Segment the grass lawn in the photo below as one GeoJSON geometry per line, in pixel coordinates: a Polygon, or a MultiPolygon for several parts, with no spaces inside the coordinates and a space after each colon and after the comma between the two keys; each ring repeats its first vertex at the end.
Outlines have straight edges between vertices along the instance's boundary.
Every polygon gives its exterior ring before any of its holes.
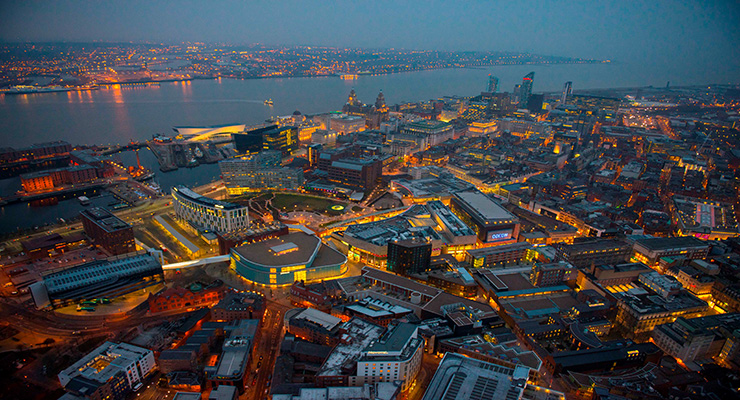
{"type": "Polygon", "coordinates": [[[276,208],[281,210],[290,211],[298,210],[313,211],[321,213],[325,213],[329,212],[329,207],[336,204],[343,204],[332,200],[295,194],[276,193],[272,201],[272,205],[276,208]]]}

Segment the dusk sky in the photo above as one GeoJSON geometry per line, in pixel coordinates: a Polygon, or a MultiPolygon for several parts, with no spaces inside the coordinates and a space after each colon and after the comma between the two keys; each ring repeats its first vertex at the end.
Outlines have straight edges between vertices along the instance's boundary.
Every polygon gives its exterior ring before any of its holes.
{"type": "Polygon", "coordinates": [[[698,73],[712,71],[723,76],[740,75],[740,32],[736,25],[740,18],[740,1],[572,1],[497,2],[477,1],[372,1],[368,2],[264,1],[25,1],[5,0],[0,3],[0,41],[202,41],[211,42],[283,44],[454,50],[500,50],[586,58],[611,59],[618,62],[638,63],[655,68],[675,68],[677,63],[698,73]]]}

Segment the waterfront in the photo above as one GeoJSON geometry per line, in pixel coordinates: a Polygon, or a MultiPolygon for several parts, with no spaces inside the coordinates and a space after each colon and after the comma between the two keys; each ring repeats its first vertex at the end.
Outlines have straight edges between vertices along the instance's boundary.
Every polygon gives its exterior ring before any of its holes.
{"type": "MultiPolygon", "coordinates": [[[[638,69],[622,64],[600,64],[526,65],[434,70],[374,76],[360,76],[355,80],[342,80],[336,77],[233,80],[225,79],[163,83],[159,86],[114,88],[91,91],[5,96],[0,96],[0,133],[4,146],[18,147],[44,141],[65,140],[75,145],[120,143],[150,139],[154,133],[172,134],[172,127],[180,125],[205,125],[231,123],[257,124],[272,116],[291,114],[295,109],[307,114],[338,110],[346,101],[349,91],[354,88],[362,102],[372,103],[380,89],[390,104],[431,99],[448,95],[475,95],[486,87],[488,73],[500,78],[500,92],[511,91],[526,73],[535,70],[534,92],[559,91],[564,81],[573,81],[576,93],[579,89],[592,88],[664,85],[664,76],[657,72],[634,73],[638,69]],[[275,105],[271,107],[264,105],[264,99],[273,99],[275,105]]],[[[8,205],[0,208],[0,234],[77,216],[81,207],[75,198],[44,207],[32,207],[25,203],[8,205]]],[[[141,164],[157,173],[156,180],[165,192],[175,185],[197,186],[218,179],[219,172],[217,164],[204,165],[190,169],[185,168],[165,173],[161,172],[154,156],[147,148],[140,152],[141,164]]],[[[20,189],[19,177],[0,181],[0,196],[7,196],[20,189]]],[[[133,151],[112,156],[127,166],[136,163],[133,151]]]]}
{"type": "Polygon", "coordinates": [[[627,64],[604,64],[525,65],[435,70],[374,76],[361,76],[356,80],[342,80],[336,77],[312,78],[251,79],[245,80],[222,79],[164,83],[160,86],[142,87],[123,87],[77,92],[0,96],[0,135],[5,146],[17,147],[45,141],[65,140],[73,144],[107,144],[149,139],[156,133],[172,134],[172,126],[236,123],[257,124],[272,116],[291,114],[295,109],[307,114],[338,110],[346,101],[350,89],[355,88],[360,100],[369,104],[373,102],[379,90],[383,91],[388,104],[424,100],[450,95],[476,95],[486,87],[488,73],[500,77],[500,92],[511,91],[526,73],[535,70],[534,92],[559,91],[565,81],[574,81],[574,92],[588,88],[655,86],[663,86],[672,78],[672,85],[697,84],[712,77],[699,77],[700,81],[678,80],[663,71],[654,71],[627,64]],[[274,107],[263,105],[264,99],[273,99],[274,107]]]}

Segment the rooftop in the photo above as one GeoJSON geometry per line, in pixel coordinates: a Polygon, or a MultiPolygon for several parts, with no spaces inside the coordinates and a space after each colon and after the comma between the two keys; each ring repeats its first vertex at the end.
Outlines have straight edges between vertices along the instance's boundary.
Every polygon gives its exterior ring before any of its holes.
{"type": "Polygon", "coordinates": [[[423,400],[478,400],[499,399],[512,400],[519,399],[527,385],[527,380],[529,368],[522,366],[514,368],[509,368],[463,356],[455,353],[446,353],[425,392],[423,400]]]}
{"type": "Polygon", "coordinates": [[[88,218],[107,232],[112,232],[123,229],[129,228],[132,226],[127,223],[103,208],[96,207],[83,210],[80,213],[88,218]]]}
{"type": "Polygon", "coordinates": [[[338,325],[342,323],[341,319],[326,313],[317,310],[312,308],[307,308],[292,317],[294,319],[304,319],[311,322],[321,326],[328,331],[332,330],[338,325]]]}
{"type": "Polygon", "coordinates": [[[245,206],[241,206],[237,204],[222,201],[209,198],[196,193],[188,188],[183,186],[179,186],[172,189],[173,195],[180,196],[188,200],[209,207],[230,210],[245,208],[245,206]]]}
{"type": "Polygon", "coordinates": [[[270,239],[233,248],[232,251],[251,262],[266,266],[281,266],[298,265],[302,264],[307,265],[311,260],[315,258],[322,244],[318,237],[301,232],[295,232],[276,238],[270,239]]]}
{"type": "Polygon", "coordinates": [[[490,223],[501,220],[512,220],[517,218],[498,203],[486,195],[481,192],[476,190],[477,191],[461,192],[454,194],[455,198],[460,200],[464,204],[472,211],[476,213],[485,223],[490,223]]]}
{"type": "Polygon", "coordinates": [[[684,236],[680,237],[650,238],[637,240],[635,244],[645,247],[646,249],[655,251],[676,249],[685,248],[697,248],[708,247],[707,243],[694,237],[688,236],[684,236]]]}
{"type": "Polygon", "coordinates": [[[345,374],[342,371],[343,367],[357,366],[354,364],[361,354],[363,350],[382,335],[386,328],[365,321],[358,318],[353,318],[342,326],[346,333],[346,340],[336,346],[325,361],[316,375],[319,376],[340,376],[345,374]]]}

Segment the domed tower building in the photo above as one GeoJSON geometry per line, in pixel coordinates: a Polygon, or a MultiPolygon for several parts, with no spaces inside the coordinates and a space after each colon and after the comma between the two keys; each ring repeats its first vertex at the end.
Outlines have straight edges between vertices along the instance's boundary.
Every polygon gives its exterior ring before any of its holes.
{"type": "Polygon", "coordinates": [[[342,109],[343,112],[350,115],[363,116],[367,113],[367,111],[370,107],[366,106],[358,100],[354,89],[352,89],[349,95],[347,102],[342,109]]]}
{"type": "Polygon", "coordinates": [[[293,112],[292,116],[293,124],[297,126],[304,122],[305,120],[305,116],[299,111],[297,110],[293,112]]]}
{"type": "Polygon", "coordinates": [[[381,89],[372,108],[368,114],[366,114],[366,122],[367,126],[371,129],[375,129],[379,128],[381,122],[388,120],[388,115],[389,109],[387,105],[382,91],[381,89]]]}

